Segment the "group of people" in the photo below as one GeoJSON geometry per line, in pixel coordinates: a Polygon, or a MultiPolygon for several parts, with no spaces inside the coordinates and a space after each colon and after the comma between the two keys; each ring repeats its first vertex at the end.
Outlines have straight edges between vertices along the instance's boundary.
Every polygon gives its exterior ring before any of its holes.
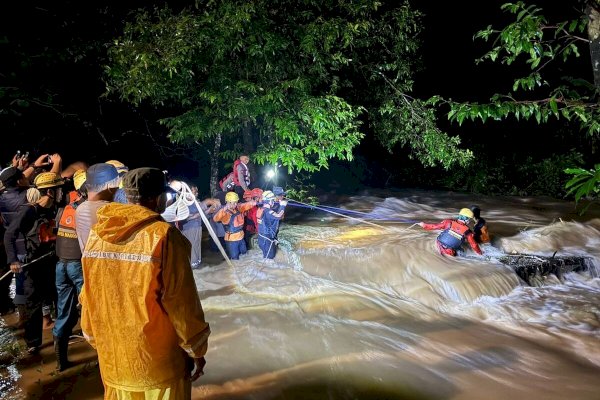
{"type": "MultiPolygon", "coordinates": [[[[0,215],[6,261],[15,277],[16,289],[14,304],[8,295],[8,278],[1,282],[0,312],[7,313],[18,307],[29,354],[38,354],[42,341],[42,329],[52,326],[58,371],[71,367],[67,354],[69,339],[79,318],[84,337],[96,349],[107,399],[130,398],[137,396],[156,398],[187,398],[191,392],[191,382],[203,374],[210,330],[205,320],[192,272],[201,262],[200,244],[202,235],[201,213],[206,213],[212,228],[223,241],[228,257],[235,260],[247,252],[249,236],[255,234],[264,259],[271,260],[275,257],[279,224],[284,216],[287,203],[282,187],[265,190],[253,187],[248,167],[249,155],[242,155],[234,164],[233,171],[221,181],[223,191],[212,198],[197,201],[197,188],[191,186],[191,193],[186,192],[182,180],[168,181],[164,171],[154,168],[129,169],[121,162],[113,160],[88,166],[80,161],[63,169],[60,154],[44,154],[31,163],[28,157],[16,154],[10,166],[0,172],[0,215]],[[184,218],[166,218],[179,201],[185,201],[184,218]],[[53,304],[56,309],[56,320],[51,322],[50,309],[53,304]]],[[[418,223],[425,229],[442,229],[436,244],[442,254],[455,255],[466,240],[479,255],[479,243],[489,241],[486,224],[477,206],[461,209],[456,219],[448,219],[436,224],[418,223]]]]}
{"type": "Polygon", "coordinates": [[[16,294],[14,301],[9,297],[9,274],[3,274],[0,297],[3,314],[12,312],[17,305],[28,353],[34,357],[41,348],[43,329],[52,327],[58,372],[71,367],[67,355],[69,339],[80,316],[83,335],[97,350],[106,399],[127,398],[131,395],[189,397],[192,381],[202,374],[210,329],[205,320],[190,264],[191,244],[177,227],[164,221],[161,215],[169,205],[169,187],[164,172],[154,168],[140,168],[129,171],[122,163],[113,160],[88,166],[77,162],[63,169],[60,154],[43,155],[31,163],[26,156],[16,154],[10,166],[0,172],[0,210],[3,244],[6,262],[15,278],[16,294]],[[57,320],[51,321],[50,310],[54,306],[57,320]]]}
{"type": "Polygon", "coordinates": [[[186,398],[192,390],[190,382],[202,375],[210,329],[205,319],[191,269],[200,267],[202,230],[201,213],[205,214],[231,259],[237,259],[247,252],[250,237],[255,233],[264,258],[269,261],[275,257],[279,224],[284,215],[287,202],[284,191],[280,186],[270,190],[252,189],[247,155],[242,155],[235,163],[229,178],[233,183],[223,185],[224,191],[198,202],[198,189],[179,180],[168,181],[164,171],[153,168],[128,169],[123,163],[113,160],[89,166],[82,162],[74,163],[63,169],[61,156],[44,154],[31,163],[27,154],[16,153],[10,166],[0,172],[0,218],[6,263],[15,277],[16,295],[13,302],[9,295],[10,278],[0,281],[0,310],[4,314],[18,310],[28,353],[33,356],[41,349],[43,328],[52,329],[58,371],[63,371],[72,365],[67,356],[70,336],[80,317],[83,337],[97,350],[106,399],[127,398],[137,393],[147,397],[186,398]],[[183,200],[186,208],[183,218],[167,218],[178,213],[169,213],[183,200]],[[57,314],[54,322],[51,316],[52,307],[57,314]]]}
{"type": "MultiPolygon", "coordinates": [[[[197,187],[176,179],[168,184],[176,192],[181,193],[185,185],[190,188],[192,194],[183,194],[179,200],[187,204],[188,210],[179,217],[176,212],[168,212],[163,215],[167,221],[172,221],[192,243],[192,254],[191,258],[192,268],[199,268],[201,263],[201,249],[202,223],[200,211],[206,215],[211,227],[229,258],[233,260],[239,260],[240,256],[246,254],[251,245],[253,236],[258,235],[257,242],[265,260],[273,260],[276,254],[279,223],[283,219],[287,202],[283,188],[275,186],[270,190],[263,190],[259,188],[252,188],[252,181],[248,165],[250,158],[247,154],[242,154],[233,164],[233,170],[222,179],[219,185],[221,190],[212,197],[197,201],[197,187]]],[[[218,245],[211,239],[211,249],[218,252],[218,245]]],[[[170,206],[176,208],[177,204],[170,206]]]]}

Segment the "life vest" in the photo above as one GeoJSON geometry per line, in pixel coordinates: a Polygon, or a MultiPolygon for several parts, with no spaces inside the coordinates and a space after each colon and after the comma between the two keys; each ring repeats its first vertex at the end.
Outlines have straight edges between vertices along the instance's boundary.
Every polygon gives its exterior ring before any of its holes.
{"type": "Polygon", "coordinates": [[[67,260],[76,260],[80,259],[82,255],[76,231],[76,222],[75,217],[76,209],[84,200],[80,197],[57,212],[57,224],[56,253],[59,258],[67,260]]]}
{"type": "Polygon", "coordinates": [[[221,180],[219,183],[221,190],[225,192],[233,190],[235,186],[234,177],[234,172],[231,172],[223,178],[221,180]]]}
{"type": "Polygon", "coordinates": [[[475,241],[478,243],[489,243],[490,239],[486,224],[486,221],[482,218],[480,218],[475,225],[473,229],[474,237],[475,241]]]}
{"type": "Polygon", "coordinates": [[[228,212],[230,216],[229,222],[225,225],[226,231],[229,235],[237,233],[244,229],[244,216],[239,210],[235,209],[236,210],[232,212],[228,212]]]}
{"type": "Polygon", "coordinates": [[[49,251],[53,250],[53,247],[56,240],[56,223],[51,217],[44,212],[39,213],[35,205],[26,205],[36,208],[37,217],[32,227],[25,235],[26,246],[28,259],[33,259],[45,254],[49,251]]]}
{"type": "Polygon", "coordinates": [[[254,207],[248,211],[246,216],[245,219],[245,225],[244,230],[248,233],[249,233],[253,234],[257,232],[257,228],[258,224],[257,219],[257,215],[259,208],[255,207],[254,207]]]}
{"type": "Polygon", "coordinates": [[[233,167],[233,181],[236,186],[242,186],[237,173],[237,167],[242,164],[243,170],[243,178],[246,185],[246,186],[250,185],[250,175],[248,167],[238,159],[234,162],[233,167]]]}
{"type": "Polygon", "coordinates": [[[470,230],[468,226],[464,224],[457,221],[452,221],[451,226],[447,229],[441,232],[437,239],[439,242],[447,248],[457,250],[461,247],[464,242],[466,235],[470,230]]]}
{"type": "Polygon", "coordinates": [[[263,223],[262,220],[262,219],[264,212],[265,208],[261,207],[257,209],[256,216],[257,224],[259,225],[263,223]]]}
{"type": "Polygon", "coordinates": [[[266,209],[261,207],[257,211],[258,233],[263,236],[269,238],[276,238],[279,228],[280,218],[273,216],[274,210],[270,209],[272,208],[266,209]],[[270,212],[271,216],[267,216],[270,212]],[[267,214],[264,214],[266,210],[267,214]]]}

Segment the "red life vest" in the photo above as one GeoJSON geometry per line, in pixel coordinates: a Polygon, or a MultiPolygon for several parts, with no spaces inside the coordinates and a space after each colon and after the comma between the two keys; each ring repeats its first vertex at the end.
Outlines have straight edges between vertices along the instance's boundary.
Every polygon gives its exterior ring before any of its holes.
{"type": "Polygon", "coordinates": [[[223,178],[219,181],[219,185],[222,191],[226,192],[229,191],[233,190],[235,186],[234,177],[234,172],[231,172],[228,174],[223,178]]]}
{"type": "Polygon", "coordinates": [[[245,220],[246,220],[245,231],[249,233],[253,234],[257,232],[258,221],[257,220],[257,213],[259,209],[258,207],[252,207],[247,213],[245,220]]]}
{"type": "Polygon", "coordinates": [[[440,233],[437,239],[439,242],[447,248],[458,250],[462,245],[468,232],[471,232],[468,226],[455,220],[456,221],[452,221],[451,226],[447,229],[440,233]]]}
{"type": "Polygon", "coordinates": [[[238,159],[234,162],[233,167],[233,180],[235,185],[237,186],[241,186],[239,178],[237,172],[237,167],[241,164],[243,168],[243,178],[247,187],[250,183],[250,177],[249,170],[247,166],[241,162],[242,161],[238,159]]]}

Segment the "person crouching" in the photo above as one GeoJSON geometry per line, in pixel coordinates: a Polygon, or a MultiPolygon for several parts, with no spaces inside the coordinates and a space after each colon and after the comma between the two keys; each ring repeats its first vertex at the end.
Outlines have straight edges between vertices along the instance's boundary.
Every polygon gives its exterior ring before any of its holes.
{"type": "Polygon", "coordinates": [[[444,229],[437,238],[436,243],[438,249],[442,255],[456,256],[458,251],[466,240],[474,251],[481,256],[482,253],[468,224],[474,217],[473,213],[469,208],[464,208],[459,211],[459,214],[456,219],[448,219],[436,224],[427,224],[419,221],[418,225],[427,230],[444,229]]]}

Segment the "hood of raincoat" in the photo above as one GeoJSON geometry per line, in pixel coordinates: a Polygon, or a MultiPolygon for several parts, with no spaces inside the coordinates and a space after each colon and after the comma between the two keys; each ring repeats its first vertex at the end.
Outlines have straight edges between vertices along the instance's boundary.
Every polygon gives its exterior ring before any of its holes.
{"type": "Polygon", "coordinates": [[[154,222],[164,221],[159,214],[145,207],[134,204],[123,204],[114,202],[101,207],[97,212],[97,223],[94,228],[99,237],[103,240],[113,244],[122,242],[128,239],[143,226],[147,225],[154,222]]]}

